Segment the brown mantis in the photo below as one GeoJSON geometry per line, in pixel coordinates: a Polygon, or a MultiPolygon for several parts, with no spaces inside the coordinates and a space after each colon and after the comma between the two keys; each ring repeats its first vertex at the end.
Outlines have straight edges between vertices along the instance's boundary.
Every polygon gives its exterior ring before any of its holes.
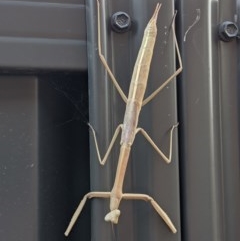
{"type": "Polygon", "coordinates": [[[105,220],[117,224],[120,213],[119,206],[122,199],[131,200],[143,200],[149,202],[156,211],[162,218],[173,233],[176,233],[176,229],[169,217],[152,197],[146,194],[123,193],[123,184],[132,144],[133,144],[136,134],[140,132],[144,136],[166,163],[170,163],[172,155],[172,146],[173,132],[177,125],[175,125],[171,128],[170,135],[169,153],[168,157],[158,148],[146,131],[138,127],[138,119],[142,107],[150,101],[173,79],[182,71],[182,62],[175,34],[174,24],[172,24],[175,45],[179,63],[179,68],[158,88],[149,96],[145,100],[144,98],[152,56],[156,38],[157,32],[156,22],[161,5],[158,3],[154,12],[145,30],[142,42],[134,68],[129,90],[128,97],[125,95],[114,76],[102,52],[101,47],[100,11],[100,7],[99,0],[97,0],[98,18],[98,48],[100,60],[101,60],[109,75],[120,95],[126,104],[126,107],[123,124],[121,124],[117,127],[104,158],[101,158],[96,137],[95,131],[89,123],[89,126],[92,131],[99,161],[101,165],[104,165],[108,157],[120,131],[122,130],[120,145],[121,146],[116,174],[114,184],[111,192],[89,192],[84,196],[76,210],[65,233],[67,237],[71,230],[82,210],[87,200],[93,198],[110,198],[110,212],[105,216],[105,220]]]}

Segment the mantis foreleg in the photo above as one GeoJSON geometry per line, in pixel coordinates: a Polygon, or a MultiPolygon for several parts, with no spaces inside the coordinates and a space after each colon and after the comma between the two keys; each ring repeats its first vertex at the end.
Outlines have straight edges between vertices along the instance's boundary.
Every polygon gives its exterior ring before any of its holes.
{"type": "Polygon", "coordinates": [[[183,69],[181,57],[177,40],[176,35],[174,24],[176,15],[176,13],[173,18],[172,25],[173,35],[174,41],[176,48],[177,55],[179,64],[179,68],[167,79],[164,83],[151,94],[146,98],[143,100],[142,105],[143,106],[145,105],[153,99],[160,91],[176,77],[182,70],[183,69]]]}
{"type": "Polygon", "coordinates": [[[112,71],[109,66],[103,54],[102,55],[101,40],[101,32],[100,15],[100,5],[99,0],[97,0],[97,4],[98,18],[98,51],[100,59],[102,63],[109,75],[112,81],[120,95],[126,104],[127,102],[127,98],[123,91],[119,85],[118,82],[112,72],[112,71]]]}

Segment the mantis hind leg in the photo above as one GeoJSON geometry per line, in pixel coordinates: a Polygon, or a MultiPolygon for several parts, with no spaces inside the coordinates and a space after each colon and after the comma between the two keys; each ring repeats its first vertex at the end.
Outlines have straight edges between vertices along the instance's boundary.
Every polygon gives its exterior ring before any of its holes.
{"type": "Polygon", "coordinates": [[[138,194],[128,193],[124,193],[122,197],[122,199],[131,200],[142,200],[150,203],[157,213],[159,214],[166,224],[170,229],[173,233],[176,233],[177,231],[174,225],[169,217],[166,213],[160,206],[151,196],[144,194],[138,194]]]}
{"type": "Polygon", "coordinates": [[[86,194],[81,201],[78,206],[72,217],[68,226],[64,234],[66,235],[64,236],[68,236],[73,227],[81,212],[87,200],[93,198],[110,198],[110,192],[90,192],[86,194]]]}

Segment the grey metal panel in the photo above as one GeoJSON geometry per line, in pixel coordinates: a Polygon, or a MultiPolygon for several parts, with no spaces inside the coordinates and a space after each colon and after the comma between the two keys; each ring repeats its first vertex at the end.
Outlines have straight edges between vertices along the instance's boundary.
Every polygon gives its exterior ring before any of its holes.
{"type": "MultiPolygon", "coordinates": [[[[89,188],[89,172],[88,129],[86,124],[78,120],[83,118],[77,115],[84,114],[87,109],[87,74],[72,74],[57,73],[39,76],[0,76],[0,83],[0,211],[0,241],[35,241],[39,240],[54,241],[67,240],[63,234],[72,213],[80,198],[89,188]]],[[[82,220],[78,220],[80,225],[84,226],[84,230],[76,229],[68,240],[79,240],[79,235],[84,240],[90,240],[90,222],[89,207],[86,207],[82,220]]]]}
{"type": "Polygon", "coordinates": [[[181,88],[180,95],[180,121],[183,125],[180,132],[181,166],[182,228],[183,240],[189,241],[193,240],[216,241],[236,240],[239,236],[240,210],[239,203],[240,199],[239,152],[239,91],[237,61],[237,42],[225,43],[219,41],[217,33],[219,23],[225,20],[233,21],[236,10],[234,1],[197,1],[184,0],[179,3],[181,8],[180,15],[181,29],[180,42],[182,42],[182,48],[184,69],[180,83],[181,88]],[[183,40],[189,26],[193,24],[197,16],[197,8],[201,13],[200,20],[188,31],[185,43],[183,40]]]}
{"type": "MultiPolygon", "coordinates": [[[[86,111],[88,110],[87,99],[88,88],[87,81],[87,76],[85,73],[69,74],[60,73],[58,74],[50,74],[38,76],[38,154],[38,198],[38,240],[55,241],[62,241],[66,240],[64,232],[71,216],[81,197],[86,193],[89,188],[89,148],[88,127],[83,121],[82,114],[87,120],[87,115],[86,111]]],[[[79,220],[79,225],[85,229],[78,229],[74,230],[68,240],[79,240],[79,236],[83,240],[90,240],[90,206],[86,206],[86,208],[82,214],[83,219],[79,220]]]]}
{"type": "Polygon", "coordinates": [[[36,78],[26,77],[21,78],[7,77],[0,77],[0,113],[1,118],[0,133],[0,141],[1,145],[0,158],[0,178],[1,182],[0,189],[0,239],[12,241],[15,240],[37,240],[38,230],[38,188],[37,169],[38,159],[37,155],[38,151],[37,127],[38,123],[36,106],[37,102],[36,98],[37,94],[37,83],[36,78]],[[21,80],[22,89],[15,84],[21,80]]]}
{"type": "MultiPolygon", "coordinates": [[[[222,149],[223,177],[222,177],[224,196],[224,219],[225,241],[233,241],[240,237],[240,231],[239,227],[240,221],[240,155],[240,95],[239,74],[240,72],[239,65],[239,41],[234,41],[228,44],[227,43],[219,42],[219,56],[220,60],[219,67],[221,71],[220,85],[220,91],[221,101],[220,105],[221,109],[221,123],[222,145],[222,149]]],[[[221,23],[227,19],[234,22],[236,18],[237,13],[239,17],[240,9],[240,2],[237,0],[237,10],[235,1],[229,1],[223,0],[220,6],[219,22],[221,23]]],[[[239,19],[238,21],[238,27],[239,25],[239,19]]]]}
{"type": "MultiPolygon", "coordinates": [[[[113,227],[108,223],[104,222],[104,217],[109,209],[109,200],[96,199],[92,200],[92,235],[91,240],[140,240],[181,240],[179,197],[177,131],[174,135],[174,145],[173,161],[170,165],[166,165],[142,136],[137,136],[133,148],[124,186],[124,192],[145,193],[153,196],[170,216],[178,229],[178,234],[172,234],[161,219],[152,208],[149,203],[143,203],[139,201],[122,201],[120,208],[122,212],[118,225],[113,227]]],[[[101,1],[101,11],[105,14],[102,22],[103,38],[103,51],[125,93],[127,93],[133,67],[146,24],[150,18],[158,1],[141,1],[101,1]],[[133,19],[133,30],[124,34],[112,33],[109,28],[108,21],[112,13],[120,10],[128,12],[133,19]]],[[[99,60],[97,51],[96,6],[96,1],[87,1],[88,49],[89,75],[90,121],[96,131],[102,154],[106,151],[116,126],[123,121],[124,104],[105,72],[99,60]]],[[[150,103],[144,107],[141,116],[140,124],[160,146],[164,152],[168,153],[169,143],[169,130],[177,121],[175,81],[173,81],[150,103]]],[[[173,1],[161,1],[163,3],[158,22],[159,36],[157,41],[152,65],[147,94],[152,91],[174,72],[175,68],[174,46],[172,40],[172,33],[168,32],[173,16],[173,1]]],[[[91,141],[91,190],[100,191],[111,191],[115,174],[119,150],[119,142],[118,140],[112,154],[104,167],[100,166],[97,160],[95,146],[91,141]]]]}
{"type": "Polygon", "coordinates": [[[53,3],[37,1],[0,1],[0,67],[2,69],[17,69],[21,68],[30,69],[53,69],[86,70],[87,66],[86,51],[85,6],[78,1],[66,3],[60,2],[53,3]]]}
{"type": "Polygon", "coordinates": [[[85,2],[85,0],[66,0],[68,1],[64,0],[41,0],[43,1],[35,0],[0,0],[0,2],[13,2],[11,3],[18,2],[32,2],[32,3],[36,2],[40,3],[41,2],[48,3],[52,3],[57,4],[55,3],[71,4],[84,4],[85,2]]]}

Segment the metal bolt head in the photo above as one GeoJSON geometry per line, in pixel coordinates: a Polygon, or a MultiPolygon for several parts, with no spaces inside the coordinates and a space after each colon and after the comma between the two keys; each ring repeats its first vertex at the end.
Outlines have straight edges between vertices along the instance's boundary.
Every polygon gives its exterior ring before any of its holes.
{"type": "Polygon", "coordinates": [[[219,36],[222,41],[227,42],[231,41],[232,40],[238,36],[238,31],[239,33],[238,27],[234,22],[226,21],[222,23],[221,23],[219,27],[219,36]]]}
{"type": "Polygon", "coordinates": [[[111,17],[111,26],[113,30],[114,31],[119,33],[123,33],[128,31],[130,29],[131,25],[131,19],[129,15],[127,13],[123,12],[115,12],[111,17]]]}

